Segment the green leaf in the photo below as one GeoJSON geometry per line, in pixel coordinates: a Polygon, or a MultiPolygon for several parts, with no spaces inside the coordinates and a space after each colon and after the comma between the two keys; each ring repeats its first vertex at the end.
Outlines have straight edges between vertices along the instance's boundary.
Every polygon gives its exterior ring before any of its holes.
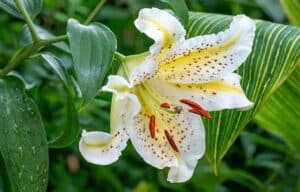
{"type": "MultiPolygon", "coordinates": [[[[42,9],[42,4],[43,4],[42,0],[20,0],[23,5],[31,18],[33,18],[40,13],[41,9],[42,9]]],[[[0,8],[1,8],[12,15],[18,18],[22,19],[23,17],[22,15],[19,11],[14,1],[15,0],[0,0],[0,8]]]]}
{"type": "Polygon", "coordinates": [[[164,3],[173,11],[183,25],[183,26],[187,26],[189,21],[189,17],[188,8],[185,2],[185,0],[160,0],[164,3]]]}
{"type": "Polygon", "coordinates": [[[298,0],[280,0],[287,15],[291,23],[296,26],[300,26],[300,1],[298,0]]]}
{"type": "Polygon", "coordinates": [[[9,187],[11,191],[26,192],[31,191],[36,192],[45,191],[47,186],[48,168],[48,151],[45,132],[43,124],[37,106],[34,101],[27,96],[24,91],[24,86],[20,80],[14,77],[7,77],[6,79],[0,80],[0,103],[1,107],[0,114],[0,149],[2,156],[1,171],[6,170],[7,178],[10,185],[9,187]]]}
{"type": "MultiPolygon", "coordinates": [[[[25,25],[22,31],[20,40],[19,41],[20,45],[23,46],[27,46],[32,44],[33,43],[31,34],[29,30],[28,25],[25,25]]],[[[44,40],[56,37],[56,36],[52,34],[52,33],[40,26],[36,25],[34,25],[36,31],[39,36],[42,40],[44,40]]],[[[71,52],[69,46],[64,42],[53,43],[52,45],[60,50],[70,54],[71,52]]]]}
{"type": "MultiPolygon", "coordinates": [[[[247,111],[227,110],[212,113],[213,120],[204,119],[204,123],[206,128],[206,155],[211,164],[214,171],[217,172],[217,165],[236,139],[240,132],[253,117],[265,102],[275,88],[279,85],[283,78],[286,78],[296,66],[297,61],[300,57],[299,48],[300,50],[300,29],[293,27],[261,21],[256,21],[257,29],[252,52],[245,63],[237,71],[242,77],[241,85],[247,96],[255,105],[252,109],[247,111]]],[[[224,30],[228,28],[229,24],[232,20],[231,16],[216,15],[201,13],[191,13],[190,18],[190,25],[188,29],[188,38],[199,35],[216,33],[224,30]]]]}
{"type": "Polygon", "coordinates": [[[74,143],[80,134],[81,128],[80,130],[78,115],[72,98],[69,94],[66,99],[66,118],[67,120],[65,126],[64,124],[64,129],[61,134],[53,140],[49,142],[49,147],[56,148],[63,148],[69,146],[74,143]]]}
{"type": "Polygon", "coordinates": [[[300,114],[300,89],[299,85],[300,79],[300,67],[298,67],[293,73],[275,92],[261,110],[255,117],[256,122],[263,128],[280,137],[284,139],[287,144],[293,149],[300,152],[300,133],[300,128],[299,124],[300,114]]]}
{"type": "Polygon", "coordinates": [[[90,99],[96,96],[103,83],[106,74],[110,68],[116,48],[117,42],[114,34],[105,26],[99,23],[94,23],[90,25],[86,26],[82,25],[73,19],[69,19],[68,24],[67,31],[74,63],[74,67],[77,79],[84,101],[86,102],[90,99]]]}
{"type": "Polygon", "coordinates": [[[78,137],[80,133],[81,129],[80,130],[78,115],[75,106],[74,101],[71,95],[71,79],[68,74],[65,70],[60,60],[52,54],[48,53],[49,54],[43,54],[41,55],[42,57],[58,76],[64,84],[67,93],[66,102],[66,123],[60,135],[59,135],[54,139],[49,142],[49,147],[56,148],[61,148],[66,147],[74,143],[75,141],[78,137]]]}
{"type": "Polygon", "coordinates": [[[67,89],[68,90],[70,90],[71,85],[70,84],[70,79],[67,72],[66,71],[61,62],[57,57],[50,53],[43,53],[41,56],[46,62],[53,70],[59,77],[62,81],[67,89]]]}

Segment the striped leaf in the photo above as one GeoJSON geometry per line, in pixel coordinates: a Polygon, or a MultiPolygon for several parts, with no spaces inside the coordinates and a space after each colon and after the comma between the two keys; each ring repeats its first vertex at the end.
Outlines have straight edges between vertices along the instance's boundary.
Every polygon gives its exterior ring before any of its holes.
{"type": "Polygon", "coordinates": [[[300,128],[299,124],[300,114],[300,88],[299,84],[300,80],[300,67],[298,66],[294,71],[290,77],[277,89],[268,101],[263,107],[261,111],[255,117],[256,122],[263,128],[284,139],[287,144],[295,151],[300,152],[300,128]]]}
{"type": "Polygon", "coordinates": [[[300,1],[298,0],[281,0],[281,4],[283,5],[285,12],[286,12],[289,19],[292,24],[296,26],[300,26],[300,1]]]}
{"type": "MultiPolygon", "coordinates": [[[[237,72],[242,76],[242,80],[241,84],[247,96],[255,105],[251,110],[242,112],[235,110],[224,110],[220,112],[213,112],[214,120],[204,120],[206,131],[206,140],[207,148],[206,155],[214,171],[217,172],[217,166],[220,161],[234,142],[240,132],[253,117],[262,106],[273,91],[283,79],[287,77],[294,69],[297,61],[300,57],[300,29],[295,27],[277,24],[261,21],[257,21],[257,26],[256,35],[252,52],[245,63],[241,66],[237,72]]],[[[189,38],[194,36],[215,33],[227,29],[233,17],[229,16],[198,13],[191,13],[188,33],[189,38]]]]}

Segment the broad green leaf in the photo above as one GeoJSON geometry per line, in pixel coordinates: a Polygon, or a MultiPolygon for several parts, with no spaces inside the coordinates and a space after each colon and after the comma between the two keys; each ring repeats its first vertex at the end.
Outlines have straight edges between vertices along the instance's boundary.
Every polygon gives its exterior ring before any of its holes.
{"type": "Polygon", "coordinates": [[[300,26],[300,1],[298,0],[280,0],[287,15],[291,23],[296,26],[300,26]]]}
{"type": "MultiPolygon", "coordinates": [[[[20,46],[27,46],[33,43],[31,34],[27,25],[25,25],[22,31],[20,41],[19,39],[19,43],[22,45],[20,46]]],[[[35,28],[37,33],[42,40],[50,39],[56,37],[52,33],[40,26],[36,25],[34,25],[35,28]]],[[[69,53],[71,52],[69,46],[64,42],[60,42],[52,44],[55,47],[67,53],[69,53]]]]}
{"type": "Polygon", "coordinates": [[[290,77],[278,88],[261,110],[255,117],[256,122],[263,128],[280,137],[284,139],[287,144],[293,149],[300,152],[300,133],[300,128],[299,124],[300,116],[300,88],[299,84],[300,80],[300,67],[297,67],[290,77]]]}
{"type": "Polygon", "coordinates": [[[35,192],[45,191],[47,186],[48,166],[48,149],[44,127],[37,106],[34,101],[27,96],[24,91],[24,86],[20,80],[14,77],[7,77],[6,79],[0,80],[0,103],[1,107],[0,114],[0,151],[2,155],[3,161],[1,164],[1,171],[6,169],[11,191],[26,192],[30,191],[35,192]]]}
{"type": "MultiPolygon", "coordinates": [[[[241,65],[237,72],[242,76],[241,84],[247,96],[255,105],[252,109],[247,111],[227,110],[212,113],[214,120],[204,120],[206,131],[206,155],[211,164],[214,171],[217,172],[217,166],[220,161],[234,142],[240,132],[262,106],[275,88],[279,85],[280,82],[290,74],[295,67],[298,59],[300,58],[300,28],[261,21],[256,21],[257,29],[252,52],[245,63],[241,65]]],[[[227,29],[232,19],[231,16],[218,15],[199,13],[191,13],[190,18],[190,25],[188,29],[188,37],[200,35],[216,33],[227,29]]]]}
{"type": "Polygon", "coordinates": [[[189,15],[187,6],[185,2],[185,0],[160,0],[163,2],[173,11],[180,21],[184,26],[187,26],[189,21],[189,15]]]}
{"type": "MultiPolygon", "coordinates": [[[[42,8],[42,4],[43,4],[42,0],[20,0],[20,1],[23,5],[31,18],[33,18],[40,13],[40,12],[42,8]]],[[[14,16],[22,19],[23,17],[19,10],[18,9],[14,1],[15,0],[0,0],[0,8],[1,8],[9,13],[14,16]]]]}
{"type": "Polygon", "coordinates": [[[62,131],[60,135],[59,135],[54,139],[49,142],[49,147],[56,148],[61,148],[66,147],[74,143],[74,142],[77,138],[79,135],[81,130],[80,129],[78,116],[71,93],[72,89],[71,88],[71,79],[68,74],[65,70],[60,60],[52,54],[48,53],[49,54],[43,54],[41,55],[42,57],[58,76],[64,84],[67,93],[66,102],[66,122],[62,131]]]}
{"type": "Polygon", "coordinates": [[[96,96],[103,83],[106,74],[110,68],[116,48],[117,43],[114,34],[105,26],[99,23],[94,23],[90,25],[86,26],[82,25],[75,20],[71,18],[68,22],[67,32],[69,39],[72,54],[74,62],[74,67],[77,79],[84,101],[86,102],[90,99],[96,96]]]}

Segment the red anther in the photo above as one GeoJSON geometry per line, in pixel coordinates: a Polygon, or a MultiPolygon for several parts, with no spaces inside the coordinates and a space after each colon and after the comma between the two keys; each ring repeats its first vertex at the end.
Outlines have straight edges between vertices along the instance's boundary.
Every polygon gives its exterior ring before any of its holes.
{"type": "Polygon", "coordinates": [[[171,136],[167,130],[164,130],[165,135],[170,145],[174,151],[179,152],[178,148],[175,143],[172,136],[171,136]]]}
{"type": "Polygon", "coordinates": [[[198,108],[202,109],[202,107],[197,103],[188,99],[181,99],[180,102],[188,105],[193,108],[198,108]]]}
{"type": "Polygon", "coordinates": [[[192,108],[194,109],[190,109],[189,112],[197,114],[204,117],[208,119],[211,119],[212,117],[208,112],[201,108],[192,108]]]}
{"type": "Polygon", "coordinates": [[[152,115],[150,117],[149,127],[151,138],[155,138],[155,117],[156,116],[152,115]]]}
{"type": "Polygon", "coordinates": [[[160,107],[169,109],[171,107],[170,104],[165,102],[166,103],[162,103],[160,106],[160,107]]]}

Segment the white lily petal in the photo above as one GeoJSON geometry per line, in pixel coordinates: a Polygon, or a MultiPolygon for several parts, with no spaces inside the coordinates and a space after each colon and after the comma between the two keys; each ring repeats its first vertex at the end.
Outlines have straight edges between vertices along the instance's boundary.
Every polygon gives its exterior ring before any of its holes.
{"type": "Polygon", "coordinates": [[[118,159],[121,154],[121,151],[126,147],[126,143],[128,139],[128,136],[126,132],[121,132],[113,134],[109,134],[104,132],[88,132],[84,134],[83,134],[81,139],[79,143],[79,149],[83,157],[89,162],[95,164],[102,165],[106,165],[110,164],[114,162],[118,159]]]}
{"type": "Polygon", "coordinates": [[[121,76],[117,75],[111,75],[108,77],[108,81],[106,85],[102,87],[101,91],[113,92],[111,93],[115,94],[118,99],[123,99],[127,94],[132,87],[133,86],[129,84],[128,81],[121,76]]]}
{"type": "Polygon", "coordinates": [[[212,81],[205,83],[183,84],[173,83],[169,83],[165,81],[152,79],[148,81],[148,85],[152,87],[155,91],[159,93],[167,99],[173,102],[178,102],[182,99],[189,99],[194,101],[200,104],[205,110],[210,111],[216,111],[224,109],[238,109],[245,110],[251,108],[254,104],[248,100],[243,90],[240,85],[240,80],[241,78],[238,74],[232,73],[219,80],[212,81]]]}
{"type": "Polygon", "coordinates": [[[140,110],[140,105],[138,100],[136,96],[128,92],[130,86],[127,81],[123,78],[119,76],[110,76],[107,85],[103,87],[103,91],[109,91],[114,93],[111,110],[111,128],[110,133],[100,132],[84,132],[80,141],[79,146],[80,151],[83,156],[88,162],[101,165],[105,165],[110,164],[114,162],[118,159],[121,154],[121,152],[126,146],[126,144],[129,138],[127,132],[127,128],[133,126],[133,121],[134,117],[140,110]]]}
{"type": "Polygon", "coordinates": [[[238,68],[247,58],[251,52],[255,33],[255,22],[249,18],[243,15],[239,15],[234,17],[229,29],[223,32],[217,34],[200,36],[189,39],[179,44],[171,51],[169,55],[164,61],[159,63],[158,71],[155,78],[175,83],[195,83],[208,82],[208,81],[220,79],[238,68]]]}
{"type": "Polygon", "coordinates": [[[139,17],[134,21],[135,25],[140,31],[144,33],[155,41],[154,45],[150,49],[151,54],[157,53],[163,48],[168,48],[174,44],[178,41],[183,41],[186,33],[184,28],[181,24],[177,19],[177,18],[172,15],[166,11],[155,8],[143,8],[139,13],[139,17]]]}
{"type": "Polygon", "coordinates": [[[161,169],[166,167],[170,167],[169,180],[173,182],[182,182],[188,180],[192,175],[198,159],[203,156],[205,149],[205,131],[201,119],[196,115],[185,112],[178,114],[174,114],[167,112],[156,102],[158,98],[153,99],[153,95],[149,95],[149,92],[145,91],[141,94],[137,90],[138,96],[142,106],[142,111],[134,118],[134,126],[129,128],[128,131],[129,136],[134,147],[147,163],[157,168],[161,169]],[[152,116],[155,118],[155,125],[151,129],[150,120],[152,116]],[[172,137],[171,142],[167,137],[172,137]],[[185,159],[189,157],[191,161],[185,159]]]}
{"type": "MultiPolygon", "coordinates": [[[[184,153],[180,155],[180,159],[179,164],[178,166],[171,167],[169,171],[167,180],[172,183],[180,183],[185,182],[191,178],[197,165],[198,160],[202,157],[203,154],[197,155],[194,153],[190,153],[184,153]]],[[[194,142],[198,144],[199,145],[200,144],[203,149],[203,153],[204,153],[205,148],[205,141],[203,140],[204,142],[199,142],[199,138],[194,137],[189,139],[194,139],[193,143],[194,142]]]]}
{"type": "Polygon", "coordinates": [[[150,52],[149,56],[144,59],[137,67],[132,70],[130,77],[130,82],[133,84],[137,84],[141,82],[145,79],[155,74],[157,69],[157,63],[165,57],[167,52],[176,44],[180,44],[184,39],[186,32],[180,22],[172,15],[166,11],[161,10],[156,8],[144,8],[139,12],[139,16],[135,21],[135,25],[139,30],[147,35],[155,41],[153,45],[150,48],[150,52]]]}

